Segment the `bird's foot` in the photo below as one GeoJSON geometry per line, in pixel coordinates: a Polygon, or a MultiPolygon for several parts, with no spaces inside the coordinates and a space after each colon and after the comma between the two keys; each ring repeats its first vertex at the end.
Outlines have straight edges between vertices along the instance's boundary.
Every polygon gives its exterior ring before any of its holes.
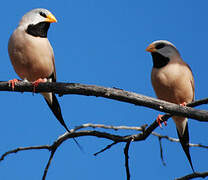
{"type": "Polygon", "coordinates": [[[157,119],[156,120],[160,127],[161,129],[162,127],[161,121],[163,123],[164,123],[165,126],[167,126],[167,122],[162,120],[163,115],[158,115],[157,119]]]}
{"type": "Polygon", "coordinates": [[[187,104],[188,103],[184,102],[179,105],[181,106],[186,106],[187,104]]]}
{"type": "Polygon", "coordinates": [[[36,87],[40,84],[38,83],[43,83],[47,82],[47,79],[45,77],[44,79],[40,78],[36,80],[37,81],[32,82],[33,86],[33,93],[35,93],[35,91],[36,87]]]}
{"type": "Polygon", "coordinates": [[[17,82],[19,82],[19,80],[17,79],[12,79],[14,80],[9,80],[8,83],[9,83],[9,87],[12,87],[12,90],[14,90],[14,88],[17,82]]]}

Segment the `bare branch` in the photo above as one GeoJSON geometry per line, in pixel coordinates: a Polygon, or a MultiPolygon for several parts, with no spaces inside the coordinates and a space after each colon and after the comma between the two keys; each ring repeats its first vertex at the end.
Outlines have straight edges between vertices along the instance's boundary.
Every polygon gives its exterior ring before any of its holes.
{"type": "MultiPolygon", "coordinates": [[[[107,146],[112,146],[117,143],[120,142],[127,142],[133,138],[135,142],[136,141],[139,141],[144,140],[142,135],[142,134],[146,134],[147,129],[143,131],[143,128],[139,127],[118,126],[109,126],[101,124],[94,124],[88,123],[79,126],[74,129],[71,129],[72,134],[71,132],[70,134],[67,132],[59,137],[52,145],[31,146],[29,147],[20,147],[9,151],[4,153],[0,158],[0,161],[4,160],[5,157],[10,154],[19,152],[20,151],[31,150],[46,149],[50,151],[54,148],[54,149],[58,147],[65,141],[73,137],[88,136],[93,136],[101,138],[105,138],[114,141],[111,145],[107,146]],[[76,132],[74,131],[80,129],[85,128],[89,128],[87,127],[100,128],[110,129],[117,130],[117,129],[124,130],[131,130],[142,131],[142,133],[138,134],[134,134],[126,136],[121,136],[103,132],[95,131],[82,131],[76,132]]],[[[166,139],[172,142],[179,142],[179,139],[166,136],[154,132],[149,133],[155,136],[166,139]]],[[[204,148],[208,149],[208,146],[200,144],[196,144],[190,143],[189,146],[192,147],[197,147],[204,148]]],[[[106,150],[108,149],[107,147],[106,150]]]]}
{"type": "Polygon", "coordinates": [[[48,172],[49,167],[53,158],[56,151],[58,147],[55,147],[51,152],[47,165],[46,165],[42,179],[43,180],[45,180],[48,172]]]}
{"type": "MultiPolygon", "coordinates": [[[[60,95],[71,94],[76,94],[80,95],[91,96],[102,97],[115,100],[133,104],[140,106],[148,107],[159,111],[190,118],[196,119],[200,121],[208,121],[208,111],[195,109],[189,107],[185,107],[181,106],[171,103],[154,98],[145,96],[143,95],[130,92],[115,88],[108,88],[100,86],[91,85],[87,85],[75,83],[56,83],[40,83],[36,89],[36,92],[52,92],[56,93],[60,95]]],[[[33,85],[28,82],[19,82],[15,87],[14,91],[19,92],[33,92],[33,85]]],[[[12,91],[11,86],[10,88],[8,82],[0,82],[0,91],[12,91]]],[[[208,99],[204,99],[195,103],[190,103],[186,105],[191,107],[197,106],[201,104],[208,103],[208,99]]]]}
{"type": "Polygon", "coordinates": [[[144,131],[142,130],[148,126],[147,124],[146,124],[142,126],[138,127],[139,126],[134,127],[136,126],[132,127],[133,126],[129,127],[131,126],[114,126],[110,125],[98,124],[94,124],[89,123],[85,124],[80,125],[82,126],[77,126],[72,130],[70,131],[76,131],[80,129],[89,127],[94,128],[101,128],[105,129],[120,130],[129,130],[144,131]]]}
{"type": "MultiPolygon", "coordinates": [[[[115,130],[132,130],[146,132],[145,129],[148,125],[146,124],[139,127],[135,126],[116,126],[100,124],[96,124],[86,123],[87,124],[83,124],[79,126],[78,126],[71,130],[71,132],[74,132],[80,129],[86,128],[90,127],[95,129],[96,128],[110,129],[115,130]]],[[[160,138],[161,139],[166,139],[172,142],[179,142],[179,139],[178,138],[174,138],[169,136],[163,135],[160,134],[155,132],[151,132],[152,135],[160,138]]],[[[189,143],[189,146],[192,147],[198,147],[208,149],[208,146],[206,145],[201,144],[197,144],[189,143]]]]}
{"type": "MultiPolygon", "coordinates": [[[[99,86],[91,85],[87,85],[75,83],[40,83],[36,90],[37,93],[42,92],[53,92],[60,95],[72,94],[101,97],[128,103],[140,106],[151,108],[159,111],[168,113],[163,116],[162,120],[166,121],[173,115],[183,116],[195,119],[199,121],[208,122],[208,111],[195,109],[191,108],[197,106],[208,103],[208,98],[200,100],[190,103],[185,107],[181,106],[171,103],[131,92],[116,88],[108,88],[99,86]]],[[[20,147],[5,153],[0,157],[1,162],[7,155],[21,151],[27,150],[38,149],[46,149],[52,152],[51,153],[43,174],[42,180],[45,180],[46,176],[52,160],[57,149],[62,143],[68,139],[76,137],[87,136],[95,136],[95,137],[108,139],[113,141],[113,142],[98,152],[93,155],[96,155],[105,151],[109,149],[114,145],[120,142],[125,142],[126,144],[124,151],[125,157],[125,163],[127,178],[127,180],[130,180],[129,160],[128,152],[130,144],[132,141],[142,141],[151,135],[157,136],[159,140],[160,146],[161,158],[164,165],[163,152],[162,146],[161,139],[166,139],[173,142],[179,142],[179,140],[171,137],[161,135],[153,132],[158,126],[156,119],[150,126],[144,125],[140,127],[114,126],[109,126],[98,124],[84,124],[75,128],[71,130],[71,134],[67,132],[59,137],[51,146],[47,145],[41,146],[26,147],[24,148],[20,147]],[[125,129],[131,130],[142,131],[140,133],[123,136],[117,135],[110,133],[102,132],[93,130],[93,131],[86,130],[84,131],[77,131],[86,127],[96,128],[100,128],[118,130],[125,129]]],[[[19,92],[33,92],[33,85],[28,82],[19,82],[15,87],[14,91],[19,92]]],[[[208,171],[203,173],[196,173],[188,175],[178,179],[190,179],[198,177],[204,177],[208,176],[208,171]]],[[[7,82],[2,81],[0,84],[0,91],[12,91],[12,89],[7,82]]],[[[199,144],[190,144],[191,147],[197,147],[208,148],[208,146],[203,145],[199,144]]]]}
{"type": "Polygon", "coordinates": [[[119,142],[114,142],[108,145],[104,148],[98,152],[93,154],[95,156],[96,156],[101,153],[109,149],[114,145],[118,143],[119,142]]]}
{"type": "Polygon", "coordinates": [[[201,173],[198,172],[194,173],[187,175],[183,177],[177,178],[174,180],[188,180],[196,178],[201,177],[203,178],[208,177],[208,172],[203,172],[201,173]]]}
{"type": "MultiPolygon", "coordinates": [[[[166,139],[172,142],[180,142],[179,139],[167,136],[156,133],[157,132],[152,132],[151,134],[158,137],[162,139],[166,139]]],[[[189,143],[189,146],[192,147],[198,147],[208,149],[208,146],[207,145],[197,144],[189,143]]]]}
{"type": "MultiPolygon", "coordinates": [[[[128,160],[128,149],[130,144],[127,144],[133,141],[140,141],[145,140],[144,137],[148,137],[151,134],[161,139],[163,138],[173,142],[179,142],[179,140],[175,138],[164,136],[154,132],[150,132],[151,126],[155,124],[155,122],[154,121],[152,125],[151,125],[146,129],[145,130],[146,125],[139,127],[117,126],[109,126],[101,124],[92,124],[90,123],[84,124],[75,128],[76,129],[71,129],[71,133],[70,134],[67,132],[59,137],[58,138],[52,145],[35,146],[27,147],[22,147],[11,150],[5,153],[0,157],[0,161],[4,160],[5,157],[10,154],[20,152],[18,151],[33,150],[46,149],[50,151],[51,151],[50,157],[45,168],[42,180],[45,180],[49,168],[52,160],[57,149],[58,148],[60,147],[63,142],[71,138],[85,136],[95,136],[95,137],[108,139],[113,141],[113,143],[112,143],[97,153],[94,154],[96,155],[109,149],[114,145],[121,142],[126,142],[125,153],[125,164],[127,176],[127,178],[130,178],[130,174],[128,160]],[[85,128],[100,128],[116,130],[129,130],[142,131],[138,134],[133,134],[124,136],[116,135],[109,133],[97,131],[93,130],[94,131],[81,131],[75,132],[78,130],[85,128]],[[148,131],[148,136],[146,131],[148,131]]],[[[197,147],[208,148],[208,146],[203,145],[199,144],[190,144],[190,146],[195,147],[197,147]]],[[[200,173],[197,175],[201,175],[200,173]]],[[[198,176],[196,177],[200,177],[202,176],[198,176]]],[[[202,175],[204,175],[203,172],[202,175]]]]}
{"type": "Polygon", "coordinates": [[[160,154],[161,160],[164,166],[166,166],[166,164],[164,160],[163,151],[161,139],[163,138],[159,137],[158,137],[160,148],[160,154]]]}
{"type": "Polygon", "coordinates": [[[125,148],[124,149],[125,160],[125,164],[126,172],[127,180],[130,180],[130,176],[129,163],[129,154],[128,154],[131,141],[128,141],[126,144],[125,148]]]}
{"type": "Polygon", "coordinates": [[[10,154],[16,153],[20,151],[30,150],[34,150],[45,149],[50,150],[50,146],[48,145],[41,145],[43,146],[38,146],[24,147],[19,147],[17,148],[6,152],[0,157],[0,161],[4,160],[5,157],[10,154]]]}

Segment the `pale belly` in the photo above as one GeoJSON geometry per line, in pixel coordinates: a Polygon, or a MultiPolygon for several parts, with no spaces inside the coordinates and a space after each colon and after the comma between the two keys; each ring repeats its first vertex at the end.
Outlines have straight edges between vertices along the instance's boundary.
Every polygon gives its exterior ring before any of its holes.
{"type": "Polygon", "coordinates": [[[184,102],[188,103],[192,101],[194,96],[193,88],[191,82],[189,74],[186,72],[180,71],[180,73],[175,72],[173,73],[167,73],[162,71],[158,73],[152,72],[152,84],[156,94],[158,98],[166,101],[178,104],[184,103],[184,102]]]}
{"type": "Polygon", "coordinates": [[[39,59],[31,59],[28,61],[27,59],[27,63],[22,63],[16,62],[12,63],[15,70],[15,71],[21,79],[27,79],[29,81],[34,81],[40,78],[48,78],[53,72],[53,64],[50,62],[46,63],[46,62],[39,61],[39,59]]]}
{"type": "Polygon", "coordinates": [[[12,64],[15,70],[15,71],[21,79],[26,79],[29,81],[34,81],[40,78],[47,78],[54,72],[53,51],[48,40],[46,39],[36,38],[34,41],[34,38],[27,35],[23,35],[17,32],[10,40],[9,45],[9,53],[12,64]],[[23,42],[21,43],[18,42],[23,42]]]}

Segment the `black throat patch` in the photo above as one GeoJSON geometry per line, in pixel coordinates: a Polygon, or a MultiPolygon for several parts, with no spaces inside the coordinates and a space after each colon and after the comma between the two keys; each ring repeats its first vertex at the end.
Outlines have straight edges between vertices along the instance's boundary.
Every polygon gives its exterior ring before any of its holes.
{"type": "Polygon", "coordinates": [[[161,68],[167,65],[170,60],[169,58],[165,57],[162,55],[156,52],[152,52],[154,53],[151,53],[153,60],[153,67],[156,68],[161,68]]]}
{"type": "Polygon", "coordinates": [[[28,28],[26,30],[27,33],[33,36],[38,37],[46,38],[47,37],[47,33],[50,26],[50,23],[48,22],[41,22],[35,25],[32,24],[28,26],[28,28]]]}

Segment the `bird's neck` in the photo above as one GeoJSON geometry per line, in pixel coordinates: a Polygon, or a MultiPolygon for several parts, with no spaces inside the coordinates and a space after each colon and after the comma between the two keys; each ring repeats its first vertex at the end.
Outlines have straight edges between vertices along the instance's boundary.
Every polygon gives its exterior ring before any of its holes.
{"type": "Polygon", "coordinates": [[[34,24],[30,24],[26,30],[27,33],[33,36],[38,37],[46,38],[47,37],[47,33],[50,26],[50,23],[46,22],[40,22],[40,23],[33,25],[34,24]]]}
{"type": "Polygon", "coordinates": [[[153,60],[153,67],[156,68],[161,68],[165,66],[169,63],[170,59],[156,52],[152,52],[154,53],[151,53],[153,60]]]}

